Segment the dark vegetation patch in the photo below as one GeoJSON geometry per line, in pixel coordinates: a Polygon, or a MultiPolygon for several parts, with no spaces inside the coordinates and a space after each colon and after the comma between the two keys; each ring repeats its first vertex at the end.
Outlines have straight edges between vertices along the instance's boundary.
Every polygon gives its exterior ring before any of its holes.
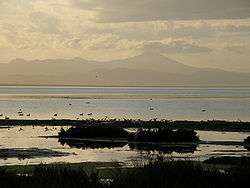
{"type": "Polygon", "coordinates": [[[249,144],[250,144],[250,136],[248,136],[245,140],[244,138],[244,143],[249,144]]]}
{"type": "Polygon", "coordinates": [[[244,147],[248,150],[250,151],[250,136],[249,136],[245,139],[244,140],[244,147]]]}
{"type": "Polygon", "coordinates": [[[141,142],[195,142],[199,141],[199,139],[196,132],[192,130],[187,130],[181,129],[177,130],[173,130],[161,128],[159,129],[150,129],[144,130],[142,129],[137,131],[130,140],[132,141],[141,142]]]}
{"type": "Polygon", "coordinates": [[[196,132],[192,130],[185,130],[181,129],[177,130],[172,130],[164,128],[156,129],[139,129],[139,130],[135,132],[131,132],[131,133],[122,128],[118,127],[96,126],[88,126],[86,127],[72,127],[66,130],[62,129],[61,129],[59,133],[58,132],[59,139],[68,138],[77,138],[88,139],[86,138],[92,139],[96,138],[111,139],[124,139],[133,142],[195,142],[199,141],[199,137],[198,137],[196,132]]]}
{"type": "Polygon", "coordinates": [[[222,157],[212,157],[204,161],[204,163],[208,164],[225,165],[243,166],[250,166],[250,157],[237,157],[226,156],[222,157]]]}
{"type": "Polygon", "coordinates": [[[66,130],[66,131],[63,129],[62,128],[58,134],[59,138],[119,138],[128,139],[128,138],[130,135],[127,131],[122,128],[117,127],[101,126],[84,126],[82,127],[72,127],[66,130]]]}
{"type": "Polygon", "coordinates": [[[125,171],[122,173],[116,175],[112,187],[133,187],[131,188],[140,187],[191,187],[204,187],[240,187],[248,184],[248,177],[250,174],[249,168],[240,167],[228,169],[223,172],[216,168],[206,168],[203,164],[187,161],[176,161],[168,162],[156,161],[144,166],[143,168],[135,169],[132,171],[125,171]]]}
{"type": "Polygon", "coordinates": [[[196,150],[197,144],[194,144],[199,141],[196,131],[186,130],[181,130],[157,129],[140,129],[136,132],[129,132],[121,128],[113,127],[108,127],[91,126],[87,127],[72,127],[67,130],[62,129],[59,133],[59,141],[62,145],[66,144],[72,147],[80,148],[85,149],[107,148],[122,147],[128,143],[129,147],[133,149],[145,151],[159,151],[165,153],[179,152],[180,153],[192,153],[196,150]],[[176,144],[181,143],[183,144],[176,144]]]}
{"type": "Polygon", "coordinates": [[[142,120],[124,119],[123,120],[117,119],[106,120],[102,119],[96,119],[74,120],[65,119],[43,120],[28,120],[6,119],[0,119],[0,126],[26,126],[24,125],[31,126],[39,126],[43,125],[48,126],[86,126],[95,125],[104,126],[102,125],[109,126],[114,126],[124,128],[159,128],[180,129],[184,129],[182,128],[193,130],[219,131],[223,131],[250,132],[250,122],[234,121],[222,121],[218,120],[208,121],[181,121],[159,120],[155,120],[157,119],[146,121],[142,120]]]}
{"type": "Polygon", "coordinates": [[[16,174],[8,172],[3,168],[1,168],[0,173],[0,182],[1,188],[35,188],[33,187],[40,188],[70,188],[68,187],[75,188],[85,187],[90,188],[96,188],[103,187],[98,180],[98,176],[97,172],[92,172],[91,174],[87,174],[85,171],[80,168],[76,170],[76,169],[68,168],[67,164],[63,166],[52,165],[54,166],[38,165],[33,170],[31,174],[16,174]]]}
{"type": "Polygon", "coordinates": [[[80,187],[95,188],[103,187],[110,188],[124,188],[122,187],[138,188],[142,187],[149,188],[153,187],[161,188],[165,187],[182,188],[187,188],[191,187],[193,188],[230,187],[244,187],[249,184],[250,167],[246,165],[241,165],[234,167],[221,170],[216,167],[208,167],[204,164],[200,162],[182,161],[164,161],[161,157],[144,165],[133,168],[120,168],[110,169],[109,176],[103,179],[99,174],[99,170],[94,170],[87,172],[82,168],[70,168],[67,164],[63,165],[38,165],[28,174],[17,174],[8,172],[5,168],[0,168],[0,183],[1,187],[17,187],[24,188],[34,187],[38,188],[42,187],[51,188],[62,188],[67,187],[76,188],[80,187]]]}

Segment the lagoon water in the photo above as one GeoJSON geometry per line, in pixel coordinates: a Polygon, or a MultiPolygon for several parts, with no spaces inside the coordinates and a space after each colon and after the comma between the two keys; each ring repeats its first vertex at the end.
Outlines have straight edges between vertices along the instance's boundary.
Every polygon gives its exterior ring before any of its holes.
{"type": "MultiPolygon", "coordinates": [[[[114,162],[112,161],[123,162],[129,164],[134,161],[142,160],[147,156],[154,153],[151,151],[144,151],[132,149],[127,145],[110,148],[90,148],[84,149],[76,147],[71,147],[66,144],[63,145],[59,143],[57,138],[44,138],[39,136],[48,136],[57,135],[57,134],[61,127],[49,127],[49,130],[45,130],[45,126],[39,126],[35,127],[29,126],[24,126],[20,132],[20,127],[6,128],[0,129],[0,149],[18,149],[37,148],[70,153],[72,155],[59,157],[45,157],[41,155],[40,157],[29,158],[15,157],[11,158],[0,156],[0,165],[21,165],[45,163],[62,162],[74,163],[81,162],[114,162]]],[[[201,144],[192,152],[170,152],[164,155],[168,157],[179,159],[188,158],[194,160],[201,160],[216,156],[249,156],[250,152],[246,150],[243,146],[237,145],[219,145],[201,144]]],[[[198,131],[197,132],[201,140],[208,141],[241,141],[249,135],[249,133],[222,132],[198,131]]],[[[67,127],[63,128],[67,130],[67,127]]]]}
{"type": "Polygon", "coordinates": [[[7,116],[13,119],[51,119],[56,112],[58,119],[66,118],[70,119],[85,118],[114,118],[151,119],[156,118],[160,119],[181,120],[210,120],[214,119],[227,120],[235,120],[250,121],[250,88],[204,88],[182,87],[56,87],[34,86],[0,86],[0,114],[4,114],[1,118],[7,116]],[[24,116],[19,116],[18,109],[22,109],[24,116]],[[78,115],[83,113],[83,117],[78,115]],[[30,114],[29,118],[26,114],[30,114]]]}
{"type": "MultiPolygon", "coordinates": [[[[250,88],[205,88],[143,87],[55,87],[33,86],[0,86],[0,118],[4,119],[6,116],[12,119],[49,119],[53,118],[60,119],[110,118],[114,118],[153,119],[151,118],[178,120],[210,120],[214,119],[227,120],[235,120],[250,121],[250,88]],[[18,111],[22,110],[24,116],[19,116],[18,111]],[[53,114],[59,114],[55,118],[53,114]]],[[[19,127],[9,128],[4,128],[0,129],[0,149],[17,149],[37,148],[72,153],[70,156],[56,157],[42,157],[26,159],[10,158],[1,157],[0,161],[0,165],[29,164],[60,162],[113,161],[130,162],[141,158],[149,153],[132,149],[127,145],[114,148],[93,148],[85,149],[70,147],[66,144],[61,146],[57,138],[53,138],[45,139],[38,136],[46,136],[57,135],[58,131],[61,127],[54,127],[46,131],[45,127],[36,126],[38,127],[26,126],[21,132],[19,127]]],[[[183,153],[173,152],[169,155],[178,158],[188,157],[196,159],[202,159],[214,156],[249,156],[249,152],[242,146],[238,145],[214,145],[204,144],[198,146],[196,150],[192,153],[183,153]]],[[[216,132],[198,131],[199,138],[205,141],[241,141],[249,135],[249,133],[222,133],[216,132]]]]}

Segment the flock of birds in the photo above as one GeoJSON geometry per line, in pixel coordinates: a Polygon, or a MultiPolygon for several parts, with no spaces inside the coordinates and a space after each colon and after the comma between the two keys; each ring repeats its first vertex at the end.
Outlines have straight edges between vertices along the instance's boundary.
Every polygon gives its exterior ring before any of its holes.
{"type": "MultiPolygon", "coordinates": [[[[17,113],[18,113],[18,114],[20,117],[25,116],[30,117],[31,115],[30,113],[26,114],[24,114],[21,108],[20,108],[17,113]]],[[[56,113],[54,113],[52,119],[55,119],[55,117],[58,117],[58,114],[56,113]]],[[[151,105],[149,108],[150,111],[153,111],[154,109],[151,105]]],[[[6,121],[7,120],[11,118],[9,116],[5,116],[6,121]]],[[[93,116],[93,113],[87,113],[88,116],[93,116]]],[[[80,113],[79,116],[84,116],[84,113],[80,113]]],[[[200,111],[205,112],[206,112],[206,109],[203,109],[200,111]]],[[[3,117],[4,115],[5,114],[0,114],[0,117],[3,117]]],[[[90,104],[91,103],[87,101],[86,104],[90,104]]],[[[69,106],[72,106],[72,103],[69,103],[69,106]]],[[[150,101],[154,100],[152,98],[151,97],[150,101]]],[[[78,117],[77,119],[79,119],[78,117]]]]}
{"type": "MultiPolygon", "coordinates": [[[[29,113],[25,114],[22,109],[21,107],[17,112],[18,116],[23,117],[24,116],[29,117],[32,115],[29,113]]],[[[52,119],[55,119],[53,118],[58,117],[58,113],[54,113],[52,119]]],[[[5,120],[9,120],[11,118],[9,116],[5,116],[4,118],[5,120]]],[[[88,116],[92,116],[94,114],[92,113],[87,113],[88,116]]],[[[84,116],[84,113],[80,113],[79,116],[84,116]]],[[[5,114],[0,114],[0,117],[3,117],[4,115],[5,114]]],[[[72,103],[69,103],[69,106],[72,106],[72,103]]],[[[86,102],[86,104],[90,104],[90,102],[86,102]]]]}
{"type": "MultiPolygon", "coordinates": [[[[30,113],[26,114],[22,112],[24,111],[20,108],[17,113],[18,115],[18,116],[22,117],[25,116],[30,117],[31,115],[30,113]]],[[[53,118],[58,117],[58,115],[56,112],[55,115],[54,113],[52,119],[55,119],[53,118]]],[[[151,111],[155,110],[154,109],[154,108],[150,106],[149,109],[151,111]]],[[[11,118],[9,116],[5,116],[6,121],[7,120],[11,118]]],[[[93,116],[93,113],[87,113],[88,116],[93,116]]],[[[80,113],[79,116],[84,116],[84,113],[80,113]]],[[[5,114],[0,114],[0,117],[3,117],[4,115],[5,114]]],[[[87,100],[86,104],[90,104],[89,100],[88,102],[87,100]]],[[[72,106],[72,103],[69,103],[69,106],[72,106]]],[[[153,99],[150,99],[151,102],[153,99]]],[[[77,119],[79,119],[78,117],[77,119]]]]}
{"type": "MultiPolygon", "coordinates": [[[[21,108],[20,108],[17,113],[20,117],[25,116],[25,115],[23,112],[21,108]]],[[[26,115],[28,117],[30,117],[32,115],[29,113],[27,114],[26,115]]],[[[10,119],[10,117],[6,116],[5,117],[6,120],[10,119]]],[[[3,117],[4,115],[5,114],[0,114],[0,117],[3,117]]]]}

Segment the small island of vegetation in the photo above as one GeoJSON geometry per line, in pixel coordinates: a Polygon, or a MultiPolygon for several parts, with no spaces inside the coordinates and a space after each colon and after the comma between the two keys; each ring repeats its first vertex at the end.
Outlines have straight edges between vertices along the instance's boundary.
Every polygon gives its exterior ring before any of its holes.
{"type": "Polygon", "coordinates": [[[195,142],[199,141],[199,137],[198,137],[196,132],[192,130],[186,130],[182,129],[174,130],[165,128],[155,129],[144,129],[140,128],[135,132],[130,132],[124,129],[119,127],[99,126],[87,126],[85,127],[72,127],[66,130],[62,129],[61,129],[59,133],[58,132],[59,139],[67,139],[72,138],[77,139],[97,139],[97,138],[105,140],[110,139],[121,139],[126,140],[129,142],[170,142],[174,143],[183,142],[195,142]]]}
{"type": "Polygon", "coordinates": [[[244,147],[248,150],[250,150],[250,136],[249,136],[245,139],[244,140],[244,147]]]}
{"type": "Polygon", "coordinates": [[[185,130],[181,129],[175,130],[165,128],[155,129],[143,129],[141,128],[136,131],[132,132],[118,127],[100,126],[89,126],[87,127],[72,127],[66,130],[62,129],[61,130],[58,135],[59,137],[59,141],[62,145],[66,144],[71,147],[86,149],[90,148],[94,149],[103,148],[109,148],[122,147],[127,144],[132,149],[147,151],[158,151],[164,153],[170,153],[174,152],[183,153],[193,153],[196,149],[199,138],[196,132],[191,130],[185,130]]]}
{"type": "Polygon", "coordinates": [[[167,129],[162,128],[158,129],[148,129],[144,130],[142,129],[137,131],[133,136],[132,141],[141,142],[175,142],[173,143],[182,142],[195,142],[199,141],[199,137],[198,137],[196,132],[192,130],[179,129],[177,130],[167,129]]]}
{"type": "Polygon", "coordinates": [[[126,139],[130,136],[129,132],[119,127],[101,126],[81,126],[79,127],[72,127],[66,130],[65,130],[62,128],[58,134],[59,138],[110,138],[114,139],[115,138],[126,139]]]}

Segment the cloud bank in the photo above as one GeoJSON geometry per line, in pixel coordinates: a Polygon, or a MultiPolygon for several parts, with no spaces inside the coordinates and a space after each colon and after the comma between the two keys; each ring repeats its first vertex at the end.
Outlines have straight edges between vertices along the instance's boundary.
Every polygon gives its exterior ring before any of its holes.
{"type": "Polygon", "coordinates": [[[232,70],[237,69],[250,71],[249,55],[250,43],[250,0],[244,0],[126,0],[21,0],[0,0],[0,63],[5,63],[16,58],[32,59],[63,58],[70,58],[79,57],[103,61],[131,57],[145,51],[160,53],[190,65],[222,68],[232,70]]]}
{"type": "Polygon", "coordinates": [[[183,20],[206,19],[235,19],[250,18],[250,0],[142,0],[130,0],[126,1],[122,0],[90,0],[72,0],[73,4],[77,7],[84,9],[95,11],[98,15],[97,20],[101,22],[128,22],[141,21],[164,20],[183,20]]]}

